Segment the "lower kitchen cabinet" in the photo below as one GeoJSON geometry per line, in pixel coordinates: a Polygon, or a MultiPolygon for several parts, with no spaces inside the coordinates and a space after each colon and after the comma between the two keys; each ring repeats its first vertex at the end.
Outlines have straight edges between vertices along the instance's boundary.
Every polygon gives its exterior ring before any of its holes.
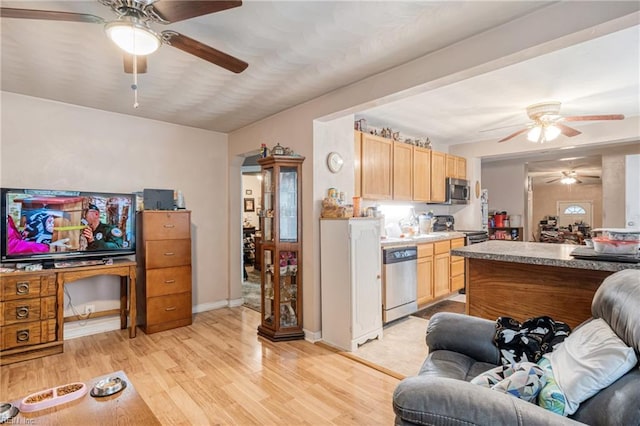
{"type": "Polygon", "coordinates": [[[382,338],[383,333],[382,314],[382,299],[380,231],[380,219],[353,218],[349,219],[321,219],[321,293],[322,315],[322,340],[334,347],[348,351],[355,351],[358,346],[373,338],[382,338]]]}
{"type": "Polygon", "coordinates": [[[419,307],[430,302],[434,299],[433,277],[434,271],[434,259],[433,254],[434,248],[432,243],[426,243],[424,244],[418,244],[417,249],[418,254],[417,265],[417,303],[419,307]]]}
{"type": "MultiPolygon", "coordinates": [[[[465,267],[464,258],[459,256],[450,256],[450,280],[451,292],[454,292],[464,288],[465,282],[465,267]]],[[[452,249],[465,246],[465,242],[464,238],[457,238],[450,241],[450,248],[452,249]]]]}
{"type": "Polygon", "coordinates": [[[437,298],[446,295],[450,293],[450,243],[449,239],[444,241],[439,241],[434,243],[434,297],[437,298]]]}

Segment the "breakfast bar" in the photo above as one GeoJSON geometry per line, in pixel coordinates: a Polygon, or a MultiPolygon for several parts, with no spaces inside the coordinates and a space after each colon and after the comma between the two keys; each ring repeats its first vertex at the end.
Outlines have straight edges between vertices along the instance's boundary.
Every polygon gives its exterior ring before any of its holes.
{"type": "Polygon", "coordinates": [[[467,314],[493,320],[501,316],[510,317],[519,321],[538,316],[549,316],[555,320],[564,322],[573,328],[591,316],[591,302],[594,294],[605,277],[624,269],[640,269],[640,264],[597,260],[583,260],[574,258],[571,254],[577,245],[492,240],[483,243],[452,249],[451,254],[465,258],[467,306],[467,314]]]}

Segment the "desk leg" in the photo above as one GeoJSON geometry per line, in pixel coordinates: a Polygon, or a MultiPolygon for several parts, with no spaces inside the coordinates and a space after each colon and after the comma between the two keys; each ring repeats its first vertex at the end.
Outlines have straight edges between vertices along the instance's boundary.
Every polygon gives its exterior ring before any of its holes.
{"type": "Polygon", "coordinates": [[[120,323],[121,321],[120,329],[127,329],[127,309],[128,311],[127,303],[127,291],[128,277],[123,275],[120,278],[120,323]]]}
{"type": "Polygon", "coordinates": [[[137,313],[136,308],[137,304],[136,297],[136,267],[129,267],[129,313],[130,323],[129,338],[136,338],[136,321],[137,313]]]}

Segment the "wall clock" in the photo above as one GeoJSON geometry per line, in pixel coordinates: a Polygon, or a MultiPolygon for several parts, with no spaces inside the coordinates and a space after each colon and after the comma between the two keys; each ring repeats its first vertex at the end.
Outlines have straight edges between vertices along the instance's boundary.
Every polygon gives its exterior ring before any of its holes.
{"type": "Polygon", "coordinates": [[[344,161],[340,154],[337,152],[332,152],[328,154],[327,159],[327,165],[329,169],[332,173],[336,173],[340,171],[344,163],[344,161]]]}

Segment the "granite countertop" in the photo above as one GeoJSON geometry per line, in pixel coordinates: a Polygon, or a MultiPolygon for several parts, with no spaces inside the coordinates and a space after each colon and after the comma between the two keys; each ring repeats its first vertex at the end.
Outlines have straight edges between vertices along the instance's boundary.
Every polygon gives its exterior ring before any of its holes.
{"type": "Polygon", "coordinates": [[[615,272],[626,269],[640,269],[640,263],[631,263],[575,259],[569,254],[578,246],[569,244],[558,244],[496,240],[491,240],[486,242],[458,248],[452,249],[450,254],[469,258],[490,260],[528,264],[564,267],[582,269],[609,271],[615,272]]]}
{"type": "Polygon", "coordinates": [[[445,232],[434,232],[427,234],[421,234],[410,237],[398,238],[388,237],[381,239],[381,247],[387,247],[400,246],[415,245],[423,243],[428,243],[465,237],[464,233],[452,231],[448,232],[444,231],[445,232]]]}

